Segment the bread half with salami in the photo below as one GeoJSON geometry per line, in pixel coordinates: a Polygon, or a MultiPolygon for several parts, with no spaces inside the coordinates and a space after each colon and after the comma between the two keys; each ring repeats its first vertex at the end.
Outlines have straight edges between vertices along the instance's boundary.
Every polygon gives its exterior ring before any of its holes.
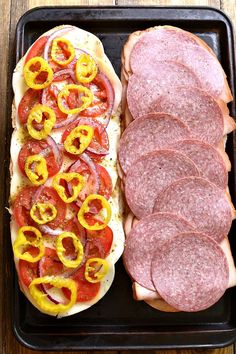
{"type": "Polygon", "coordinates": [[[86,309],[94,304],[104,296],[112,284],[115,272],[115,264],[123,252],[124,242],[124,235],[122,223],[122,205],[116,165],[118,143],[120,135],[120,105],[122,90],[121,83],[104,51],[102,43],[95,35],[70,25],[64,25],[52,29],[38,38],[18,63],[13,74],[13,82],[14,98],[12,116],[14,130],[11,141],[11,182],[10,195],[11,235],[15,262],[20,288],[35,307],[45,314],[60,317],[75,314],[86,309]]]}
{"type": "Polygon", "coordinates": [[[133,295],[135,300],[142,300],[155,309],[167,312],[195,312],[204,310],[215,304],[223,295],[228,288],[236,285],[236,272],[228,238],[228,234],[236,214],[230,195],[228,185],[228,176],[231,166],[225,147],[227,135],[236,129],[235,121],[229,114],[227,104],[233,98],[223,69],[216,56],[206,43],[190,32],[171,26],[159,26],[132,33],[123,47],[122,58],[121,78],[123,89],[122,101],[123,115],[125,128],[120,140],[119,151],[119,173],[122,180],[127,208],[127,216],[125,222],[126,241],[123,257],[124,265],[133,283],[133,295]]]}

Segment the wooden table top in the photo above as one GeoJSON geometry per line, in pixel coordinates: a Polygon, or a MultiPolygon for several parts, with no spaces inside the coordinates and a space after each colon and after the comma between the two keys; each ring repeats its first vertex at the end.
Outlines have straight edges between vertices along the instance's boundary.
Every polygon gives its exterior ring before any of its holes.
{"type": "MultiPolygon", "coordinates": [[[[9,147],[5,145],[6,129],[10,126],[6,124],[9,117],[10,99],[12,99],[11,82],[11,74],[13,69],[9,59],[13,52],[16,23],[23,13],[32,8],[37,6],[52,5],[81,5],[85,6],[98,5],[112,5],[116,6],[123,5],[203,5],[215,7],[225,11],[236,26],[236,0],[76,0],[0,0],[1,11],[0,24],[0,94],[1,123],[0,128],[0,151],[3,151],[0,155],[0,177],[3,186],[5,177],[4,168],[4,159],[5,153],[9,147]]],[[[0,216],[0,346],[1,354],[26,354],[41,353],[24,348],[18,343],[13,334],[11,322],[11,305],[8,294],[9,275],[12,270],[9,267],[4,250],[6,243],[4,232],[5,210],[5,194],[7,191],[2,190],[0,194],[0,203],[3,211],[0,216]]],[[[169,351],[173,353],[178,351],[178,354],[189,354],[193,352],[199,353],[204,351],[210,354],[233,354],[235,351],[234,344],[226,348],[214,350],[194,350],[196,351],[187,350],[169,351]]],[[[136,351],[137,354],[146,353],[151,353],[151,351],[136,351]]],[[[123,352],[105,352],[109,354],[128,353],[123,352]]],[[[161,351],[162,354],[166,354],[168,351],[161,351]]],[[[76,352],[80,354],[87,352],[76,352]]]]}

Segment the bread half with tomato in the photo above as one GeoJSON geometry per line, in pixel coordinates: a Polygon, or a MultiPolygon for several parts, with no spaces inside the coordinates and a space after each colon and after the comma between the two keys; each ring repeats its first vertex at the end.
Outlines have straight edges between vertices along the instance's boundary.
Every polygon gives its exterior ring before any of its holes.
{"type": "Polygon", "coordinates": [[[75,314],[90,307],[103,297],[111,286],[115,272],[114,265],[121,255],[124,247],[124,234],[122,224],[122,205],[116,164],[118,143],[120,135],[120,105],[122,86],[110,62],[104,52],[103,45],[95,35],[73,26],[64,25],[52,29],[37,39],[17,65],[13,74],[13,83],[14,97],[12,119],[14,129],[11,141],[11,182],[10,195],[11,235],[15,264],[21,289],[32,304],[42,312],[49,315],[61,317],[75,314]]]}

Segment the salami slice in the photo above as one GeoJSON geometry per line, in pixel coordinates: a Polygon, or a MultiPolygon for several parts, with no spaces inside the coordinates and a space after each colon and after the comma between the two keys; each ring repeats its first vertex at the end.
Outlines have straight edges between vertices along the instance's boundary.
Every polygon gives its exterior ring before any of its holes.
{"type": "Polygon", "coordinates": [[[179,63],[171,61],[166,61],[162,62],[155,62],[151,72],[149,67],[143,67],[142,72],[136,73],[131,76],[128,81],[127,92],[127,100],[129,109],[134,119],[152,111],[149,107],[152,108],[154,103],[161,94],[174,86],[201,87],[201,83],[190,69],[179,63]]]}
{"type": "Polygon", "coordinates": [[[227,260],[220,246],[211,238],[201,233],[195,232],[188,232],[179,234],[169,240],[159,249],[157,249],[152,261],[151,271],[153,284],[158,292],[165,301],[173,307],[182,311],[193,312],[204,310],[217,302],[222,296],[228,287],[229,277],[229,270],[227,260]]]}
{"type": "Polygon", "coordinates": [[[198,38],[187,32],[179,29],[167,27],[158,27],[155,29],[144,33],[137,42],[132,51],[130,57],[130,63],[133,73],[140,73],[145,66],[150,68],[150,72],[157,61],[176,61],[181,63],[192,69],[201,82],[204,89],[216,98],[220,97],[224,91],[225,81],[225,75],[223,70],[215,55],[209,49],[204,42],[200,41],[198,38]]]}
{"type": "Polygon", "coordinates": [[[177,179],[187,176],[198,176],[199,174],[197,167],[190,159],[178,151],[170,150],[157,150],[157,151],[144,155],[133,164],[129,170],[125,180],[125,194],[127,202],[131,210],[137,218],[141,218],[150,214],[153,212],[155,201],[159,194],[167,187],[177,179]]]}
{"type": "MultiPolygon", "coordinates": [[[[153,94],[153,102],[148,105],[140,103],[143,108],[140,107],[140,114],[147,114],[153,112],[163,112],[174,115],[183,121],[189,128],[193,137],[200,140],[216,146],[220,144],[224,131],[224,119],[223,114],[217,102],[206,92],[196,88],[184,87],[173,87],[160,95],[158,91],[153,94]]],[[[139,107],[139,102],[133,102],[134,105],[139,107]]]]}
{"type": "Polygon", "coordinates": [[[195,163],[199,170],[201,176],[207,179],[218,186],[219,188],[226,189],[228,182],[228,178],[227,169],[223,159],[221,155],[215,148],[210,145],[197,140],[188,140],[184,140],[176,143],[171,147],[176,150],[180,151],[186,155],[195,163]]]}
{"type": "Polygon", "coordinates": [[[180,119],[168,114],[158,113],[160,114],[149,114],[134,121],[127,127],[120,140],[119,155],[119,162],[124,172],[127,173],[131,165],[140,157],[145,154],[154,150],[167,148],[173,143],[190,137],[190,132],[186,124],[182,123],[180,119]]]}
{"type": "Polygon", "coordinates": [[[193,231],[193,227],[184,219],[174,214],[168,213],[155,213],[140,220],[136,226],[132,228],[126,240],[124,253],[123,255],[123,259],[126,269],[132,278],[138,283],[144,287],[154,291],[156,290],[151,279],[151,261],[156,249],[162,247],[165,242],[181,232],[193,231]]]}
{"type": "Polygon", "coordinates": [[[174,182],[161,193],[156,200],[154,208],[154,212],[171,212],[183,217],[196,227],[199,232],[203,232],[207,234],[217,242],[221,242],[228,233],[229,232],[232,220],[231,207],[224,191],[212,183],[205,179],[200,177],[186,177],[174,182]]]}

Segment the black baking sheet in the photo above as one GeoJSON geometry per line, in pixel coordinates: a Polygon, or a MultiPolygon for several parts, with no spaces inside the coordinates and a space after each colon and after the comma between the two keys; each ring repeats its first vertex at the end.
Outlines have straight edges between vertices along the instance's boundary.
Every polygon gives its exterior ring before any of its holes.
{"type": "MultiPolygon", "coordinates": [[[[137,302],[132,299],[131,282],[124,270],[121,260],[117,264],[115,281],[107,295],[98,303],[91,308],[83,312],[64,319],[58,319],[42,314],[31,305],[21,293],[15,278],[13,323],[16,336],[21,343],[31,348],[42,350],[52,350],[125,349],[146,349],[214,347],[226,346],[236,340],[236,293],[235,289],[228,290],[222,299],[214,306],[208,310],[197,313],[164,313],[154,310],[143,302],[137,302]]],[[[194,33],[204,40],[214,51],[221,62],[226,73],[234,96],[235,79],[234,74],[235,70],[232,26],[228,18],[221,12],[212,8],[174,7],[108,7],[102,8],[64,7],[54,8],[46,7],[30,10],[19,21],[16,32],[16,60],[19,60],[37,37],[54,26],[62,24],[72,24],[95,34],[102,40],[107,55],[110,59],[118,75],[120,71],[120,60],[122,47],[131,32],[157,25],[173,25],[194,33]]],[[[234,134],[228,138],[227,148],[233,167],[230,177],[230,190],[235,204],[234,134]]],[[[236,227],[233,225],[230,235],[230,241],[235,236],[236,227]]],[[[233,116],[235,116],[235,106],[231,103],[229,107],[233,116]]],[[[235,244],[232,248],[236,255],[235,244]]]]}

